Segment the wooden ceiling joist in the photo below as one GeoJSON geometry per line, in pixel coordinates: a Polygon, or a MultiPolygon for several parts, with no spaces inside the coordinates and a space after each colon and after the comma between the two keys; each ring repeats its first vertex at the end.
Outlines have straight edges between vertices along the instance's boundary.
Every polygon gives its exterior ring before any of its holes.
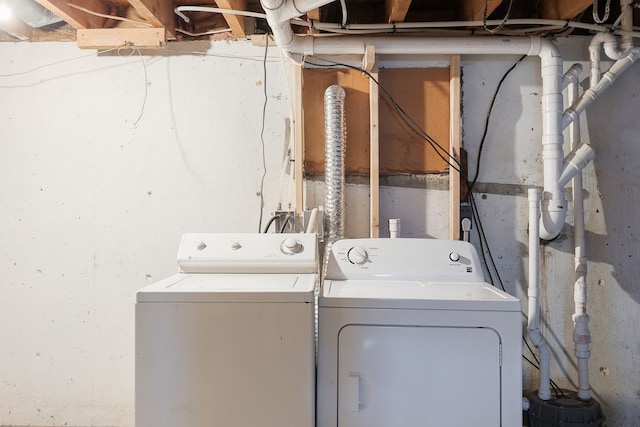
{"type": "Polygon", "coordinates": [[[503,0],[462,0],[460,8],[460,14],[459,19],[466,21],[480,21],[484,19],[485,15],[485,5],[487,9],[486,14],[488,16],[501,4],[503,0]]]}
{"type": "MultiPolygon", "coordinates": [[[[239,15],[223,14],[233,34],[237,38],[246,38],[245,18],[239,15]]],[[[240,11],[246,10],[246,6],[247,4],[246,0],[217,0],[217,4],[220,8],[225,9],[242,10],[240,11]]]]}
{"type": "Polygon", "coordinates": [[[541,0],[541,11],[543,19],[565,20],[574,18],[593,4],[593,0],[541,0]]]}
{"type": "Polygon", "coordinates": [[[147,21],[155,28],[165,28],[168,37],[175,37],[175,16],[173,3],[165,0],[128,0],[129,4],[136,10],[140,17],[147,21]]]}
{"type": "Polygon", "coordinates": [[[105,14],[111,13],[104,1],[96,0],[36,0],[39,4],[48,9],[54,14],[65,21],[72,26],[77,29],[99,28],[103,27],[106,20],[104,17],[97,16],[79,9],[69,6],[69,3],[96,13],[105,14]]]}
{"type": "Polygon", "coordinates": [[[101,49],[128,46],[135,47],[154,48],[163,47],[165,44],[165,33],[164,28],[110,28],[106,29],[77,29],[77,43],[78,47],[86,49],[101,49]]]}
{"type": "Polygon", "coordinates": [[[400,22],[404,21],[410,6],[413,0],[385,0],[385,18],[387,23],[400,22]]]}

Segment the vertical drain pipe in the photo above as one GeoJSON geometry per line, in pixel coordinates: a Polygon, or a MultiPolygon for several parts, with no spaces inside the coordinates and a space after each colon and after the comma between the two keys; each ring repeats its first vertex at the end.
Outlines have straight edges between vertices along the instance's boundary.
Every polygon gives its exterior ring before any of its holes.
{"type": "MultiPolygon", "coordinates": [[[[574,353],[577,359],[578,381],[577,397],[582,400],[589,400],[591,397],[589,377],[588,362],[591,354],[590,350],[591,336],[589,325],[589,317],[587,313],[587,286],[586,282],[587,268],[585,229],[584,216],[582,169],[573,178],[572,185],[574,224],[574,248],[575,270],[574,297],[574,313],[572,317],[574,324],[573,336],[574,346],[574,353]]],[[[569,126],[571,146],[574,151],[580,145],[580,121],[578,117],[569,126]]],[[[571,105],[578,96],[578,78],[576,74],[571,80],[568,86],[568,100],[571,105]]]]}
{"type": "Polygon", "coordinates": [[[345,219],[345,202],[344,198],[345,186],[345,166],[344,162],[346,143],[346,131],[344,101],[346,96],[343,87],[336,85],[332,85],[325,91],[324,98],[325,132],[325,181],[326,187],[325,191],[324,228],[327,234],[323,266],[323,278],[326,272],[330,252],[334,242],[344,237],[345,219]]]}
{"type": "Polygon", "coordinates": [[[540,306],[539,302],[540,286],[540,204],[540,191],[537,189],[529,189],[528,195],[529,207],[529,273],[528,296],[528,330],[529,336],[532,342],[538,350],[540,362],[540,372],[538,396],[541,400],[549,400],[551,397],[550,384],[550,353],[548,345],[540,330],[540,306]]]}

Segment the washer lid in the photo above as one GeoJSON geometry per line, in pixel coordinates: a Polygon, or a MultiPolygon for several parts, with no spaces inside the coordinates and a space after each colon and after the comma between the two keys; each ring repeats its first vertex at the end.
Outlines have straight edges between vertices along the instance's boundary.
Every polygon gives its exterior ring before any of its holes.
{"type": "Polygon", "coordinates": [[[136,295],[138,302],[165,302],[169,303],[194,302],[314,302],[314,290],[318,277],[314,274],[190,274],[180,273],[139,290],[136,295]]]}
{"type": "Polygon", "coordinates": [[[353,280],[335,281],[325,280],[319,302],[319,306],[328,307],[423,309],[458,310],[521,311],[521,305],[518,299],[486,283],[468,282],[435,282],[413,281],[381,281],[353,280]]]}

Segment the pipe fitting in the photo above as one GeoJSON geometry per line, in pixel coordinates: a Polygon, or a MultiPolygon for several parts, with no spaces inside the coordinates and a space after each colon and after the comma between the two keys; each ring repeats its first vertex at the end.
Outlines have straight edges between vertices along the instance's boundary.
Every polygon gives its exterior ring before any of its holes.
{"type": "MultiPolygon", "coordinates": [[[[574,316],[574,323],[573,340],[576,345],[581,344],[586,345],[586,349],[590,356],[588,344],[592,343],[591,336],[589,326],[589,316],[586,314],[582,314],[580,315],[574,316]]],[[[580,351],[584,352],[584,346],[580,351]]],[[[585,357],[589,357],[588,355],[585,357]]]]}
{"type": "Polygon", "coordinates": [[[629,50],[620,48],[618,46],[617,40],[613,34],[604,32],[598,32],[593,38],[590,43],[589,48],[590,52],[598,50],[602,47],[605,53],[610,59],[615,60],[619,60],[626,56],[629,52],[629,50]]]}
{"type": "Polygon", "coordinates": [[[579,80],[579,76],[583,69],[582,65],[578,63],[575,63],[566,71],[562,78],[562,88],[565,89],[570,83],[574,83],[579,80]]]}
{"type": "Polygon", "coordinates": [[[564,188],[575,175],[583,170],[595,157],[595,152],[589,144],[581,143],[566,157],[559,179],[559,184],[561,188],[564,188]]]}

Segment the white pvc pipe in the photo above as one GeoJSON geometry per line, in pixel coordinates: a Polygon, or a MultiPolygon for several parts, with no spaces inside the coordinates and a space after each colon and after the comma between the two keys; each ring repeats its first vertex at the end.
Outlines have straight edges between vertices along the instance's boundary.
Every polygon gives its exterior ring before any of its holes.
{"type": "Polygon", "coordinates": [[[389,219],[389,237],[392,238],[399,238],[400,236],[401,226],[400,219],[389,219]]]}
{"type": "MultiPolygon", "coordinates": [[[[563,130],[575,117],[571,108],[563,114],[562,91],[563,87],[562,72],[563,60],[554,44],[539,37],[375,37],[348,36],[328,37],[294,36],[289,20],[332,1],[330,0],[294,0],[261,0],[277,44],[290,55],[354,55],[364,54],[367,46],[373,46],[377,55],[398,54],[432,55],[437,54],[453,55],[475,54],[480,55],[516,54],[540,57],[542,82],[542,149],[544,169],[544,190],[541,207],[540,238],[550,241],[559,235],[566,218],[567,204],[559,178],[563,170],[563,130]]],[[[600,92],[615,80],[616,76],[634,62],[640,52],[632,50],[629,54],[612,66],[595,88],[589,89],[574,108],[577,115],[598,96],[600,92]]]]}
{"type": "MultiPolygon", "coordinates": [[[[587,288],[586,283],[587,267],[584,213],[582,170],[573,177],[572,185],[574,224],[574,262],[575,272],[574,295],[574,313],[572,317],[574,324],[573,338],[574,344],[574,353],[577,359],[578,373],[578,398],[588,401],[591,397],[589,378],[588,363],[590,355],[591,334],[589,328],[589,318],[587,314],[587,288]]],[[[569,129],[571,147],[575,151],[585,144],[580,144],[580,121],[578,119],[573,121],[569,129]]],[[[568,100],[571,104],[578,96],[578,77],[572,79],[568,87],[568,100]]]]}
{"type": "Polygon", "coordinates": [[[620,60],[628,53],[628,49],[619,49],[618,44],[614,35],[610,33],[597,33],[592,39],[589,46],[590,62],[590,86],[593,87],[599,82],[601,76],[600,59],[601,50],[604,48],[605,53],[611,60],[620,60]]]}
{"type": "Polygon", "coordinates": [[[540,308],[539,304],[540,284],[540,242],[539,238],[540,212],[540,193],[538,189],[529,189],[528,193],[529,209],[529,273],[528,296],[528,333],[531,340],[538,350],[540,363],[540,373],[538,395],[541,400],[549,400],[551,397],[550,384],[550,353],[548,345],[541,333],[540,328],[540,308]]]}
{"type": "MultiPolygon", "coordinates": [[[[589,144],[583,144],[578,142],[578,143],[572,145],[573,150],[571,152],[565,159],[559,180],[560,187],[565,187],[569,182],[582,171],[587,164],[595,158],[595,151],[591,148],[589,144]]],[[[576,119],[572,124],[578,122],[576,119]]]]}
{"type": "Polygon", "coordinates": [[[318,226],[319,222],[319,210],[317,207],[312,209],[311,214],[310,212],[309,220],[305,233],[317,233],[318,226]]]}
{"type": "Polygon", "coordinates": [[[568,127],[570,123],[576,119],[591,103],[597,99],[600,94],[614,82],[619,76],[623,72],[640,58],[640,48],[634,48],[629,51],[627,55],[613,64],[608,71],[601,76],[598,81],[594,83],[592,77],[592,82],[591,87],[584,92],[582,96],[574,101],[570,107],[565,110],[562,117],[562,129],[568,127]]]}
{"type": "Polygon", "coordinates": [[[578,80],[579,76],[583,69],[582,64],[576,63],[571,66],[563,76],[562,81],[562,87],[563,89],[567,88],[569,84],[573,82],[578,80]]]}

